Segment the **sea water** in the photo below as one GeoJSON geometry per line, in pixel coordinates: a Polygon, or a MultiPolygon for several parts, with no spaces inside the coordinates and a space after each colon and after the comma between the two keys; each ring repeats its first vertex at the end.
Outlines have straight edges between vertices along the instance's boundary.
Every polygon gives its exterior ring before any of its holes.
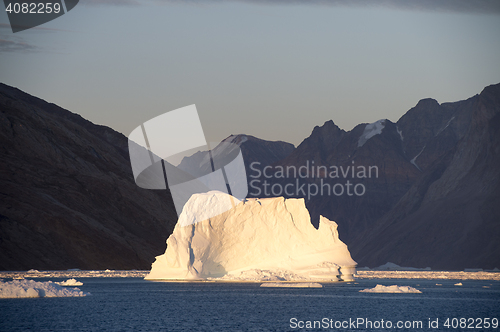
{"type": "Polygon", "coordinates": [[[44,298],[0,299],[0,331],[211,331],[422,331],[448,331],[471,330],[500,331],[500,326],[493,328],[492,319],[500,319],[500,281],[395,279],[359,280],[349,283],[323,283],[323,288],[262,288],[259,283],[169,282],[158,282],[146,281],[139,278],[78,278],[84,284],[78,288],[92,295],[78,298],[44,298]],[[378,284],[410,286],[420,290],[422,294],[389,294],[359,293],[361,289],[372,288],[378,284]],[[462,285],[456,286],[459,281],[462,285]]]}

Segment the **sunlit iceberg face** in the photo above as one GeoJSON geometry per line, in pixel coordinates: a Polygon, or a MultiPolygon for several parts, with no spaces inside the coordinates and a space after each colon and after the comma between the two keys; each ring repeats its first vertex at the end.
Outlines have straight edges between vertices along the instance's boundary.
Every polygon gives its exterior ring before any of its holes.
{"type": "Polygon", "coordinates": [[[228,194],[236,199],[229,199],[225,202],[217,202],[217,209],[207,207],[191,212],[199,215],[192,220],[201,221],[218,215],[232,208],[245,198],[248,191],[244,161],[239,145],[228,142],[221,142],[211,150],[206,141],[195,105],[191,105],[186,107],[165,113],[146,122],[132,131],[128,139],[131,164],[135,182],[139,187],[147,189],[165,189],[169,188],[178,216],[180,215],[186,203],[192,195],[218,191],[228,194]],[[191,163],[189,167],[175,166],[169,162],[169,158],[196,148],[206,151],[203,158],[195,166],[191,163]]]}

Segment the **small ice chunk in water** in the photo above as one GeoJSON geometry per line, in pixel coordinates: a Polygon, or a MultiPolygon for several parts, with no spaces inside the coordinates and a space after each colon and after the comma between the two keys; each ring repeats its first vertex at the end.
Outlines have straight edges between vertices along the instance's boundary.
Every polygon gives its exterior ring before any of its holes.
{"type": "Polygon", "coordinates": [[[84,292],[77,288],[66,288],[50,281],[46,282],[37,282],[32,280],[28,280],[15,280],[7,282],[0,281],[0,298],[21,298],[44,297],[76,297],[90,295],[90,293],[84,292]]]}
{"type": "Polygon", "coordinates": [[[374,287],[375,288],[361,290],[358,292],[375,293],[421,293],[421,291],[409,286],[400,286],[396,285],[386,286],[378,284],[374,287]]]}
{"type": "Polygon", "coordinates": [[[60,282],[57,282],[55,283],[61,286],[82,286],[83,284],[82,282],[78,281],[77,280],[72,278],[73,279],[68,279],[64,281],[60,282]]]}
{"type": "Polygon", "coordinates": [[[262,287],[276,287],[295,288],[322,288],[323,286],[319,283],[293,283],[267,282],[269,283],[264,283],[259,286],[262,287]]]}

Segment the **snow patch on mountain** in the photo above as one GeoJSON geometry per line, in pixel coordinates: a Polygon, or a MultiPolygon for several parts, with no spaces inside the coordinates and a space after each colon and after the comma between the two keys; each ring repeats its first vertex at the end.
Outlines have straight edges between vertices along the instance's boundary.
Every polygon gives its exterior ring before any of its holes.
{"type": "Polygon", "coordinates": [[[426,146],[424,146],[420,152],[413,158],[411,159],[410,163],[414,165],[419,171],[421,171],[420,167],[416,164],[416,161],[417,159],[421,154],[424,150],[426,146]]]}
{"type": "Polygon", "coordinates": [[[435,136],[437,136],[446,129],[448,128],[451,122],[451,121],[455,119],[455,116],[452,116],[445,126],[437,132],[435,136]]]}
{"type": "Polygon", "coordinates": [[[400,128],[396,126],[397,131],[400,137],[401,141],[404,141],[404,139],[403,135],[402,130],[398,129],[400,128]]]}
{"type": "Polygon", "coordinates": [[[386,119],[382,119],[370,124],[367,124],[362,135],[360,137],[358,141],[358,147],[362,147],[369,139],[378,134],[381,134],[385,126],[385,123],[386,119]]]}
{"type": "Polygon", "coordinates": [[[313,280],[343,281],[353,280],[356,263],[351,257],[347,247],[339,238],[336,223],[321,216],[319,229],[315,229],[310,220],[310,216],[303,199],[286,199],[282,197],[259,199],[245,199],[228,211],[205,220],[197,213],[207,209],[217,209],[218,202],[237,201],[230,195],[216,191],[193,195],[186,205],[173,232],[167,241],[167,250],[163,255],[157,256],[146,279],[195,279],[250,280],[254,281],[313,280]]]}

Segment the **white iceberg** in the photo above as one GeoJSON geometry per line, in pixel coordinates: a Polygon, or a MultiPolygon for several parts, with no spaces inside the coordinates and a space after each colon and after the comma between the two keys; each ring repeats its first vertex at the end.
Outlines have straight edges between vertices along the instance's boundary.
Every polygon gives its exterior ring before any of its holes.
{"type": "Polygon", "coordinates": [[[77,280],[72,278],[73,279],[68,279],[64,281],[60,282],[57,282],[55,283],[61,286],[82,286],[83,284],[82,282],[78,281],[77,280]]]}
{"type": "Polygon", "coordinates": [[[87,292],[83,292],[77,288],[66,288],[50,281],[46,282],[39,282],[31,280],[15,280],[7,282],[0,281],[0,298],[22,298],[45,297],[77,297],[89,295],[91,294],[87,292]]]}
{"type": "Polygon", "coordinates": [[[419,290],[409,286],[400,286],[396,285],[386,286],[378,284],[373,288],[361,290],[358,292],[375,293],[422,293],[419,290]]]}
{"type": "Polygon", "coordinates": [[[319,283],[310,283],[312,282],[306,283],[292,283],[272,282],[267,282],[269,283],[264,283],[259,286],[262,287],[267,287],[274,288],[278,287],[283,288],[322,288],[323,286],[319,283]]]}
{"type": "Polygon", "coordinates": [[[227,201],[229,195],[221,192],[213,191],[208,193],[193,195],[186,205],[172,234],[167,241],[167,250],[163,255],[157,256],[150,273],[145,278],[150,280],[167,279],[206,279],[223,278],[220,280],[291,280],[352,281],[356,263],[351,257],[346,245],[339,239],[336,223],[321,216],[318,230],[311,224],[309,214],[302,199],[286,199],[282,197],[261,199],[247,199],[238,204],[232,209],[209,219],[195,222],[197,209],[217,209],[213,205],[220,201],[227,201]]]}

